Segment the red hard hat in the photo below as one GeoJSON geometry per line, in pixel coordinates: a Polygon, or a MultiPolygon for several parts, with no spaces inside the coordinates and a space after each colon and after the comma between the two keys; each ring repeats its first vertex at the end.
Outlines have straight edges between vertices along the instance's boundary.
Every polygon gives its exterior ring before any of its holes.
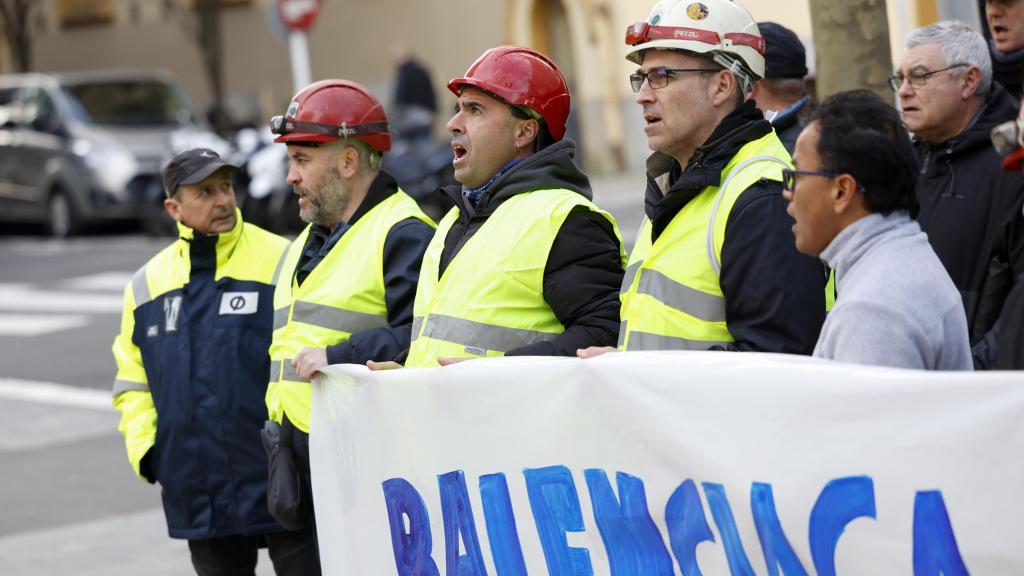
{"type": "Polygon", "coordinates": [[[322,80],[307,86],[292,99],[285,116],[277,116],[271,120],[271,129],[277,136],[274,141],[279,143],[298,142],[327,142],[345,138],[358,138],[379,152],[390,150],[391,140],[386,113],[379,102],[367,88],[355,82],[344,80],[322,80]]]}
{"type": "Polygon", "coordinates": [[[511,104],[527,108],[540,115],[544,120],[553,138],[560,141],[564,136],[566,123],[570,110],[570,99],[568,87],[564,77],[556,65],[543,54],[528,48],[517,46],[500,46],[487,51],[470,66],[464,77],[451,80],[447,88],[457,95],[467,86],[474,87],[493,94],[511,104]]]}

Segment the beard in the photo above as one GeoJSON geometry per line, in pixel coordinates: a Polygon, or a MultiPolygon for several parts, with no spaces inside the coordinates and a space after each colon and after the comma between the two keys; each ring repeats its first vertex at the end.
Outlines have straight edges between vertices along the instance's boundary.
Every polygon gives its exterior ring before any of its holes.
{"type": "Polygon", "coordinates": [[[342,179],[336,162],[332,162],[314,188],[297,187],[309,202],[305,208],[300,208],[300,217],[304,222],[330,227],[337,223],[348,203],[350,192],[342,179]]]}

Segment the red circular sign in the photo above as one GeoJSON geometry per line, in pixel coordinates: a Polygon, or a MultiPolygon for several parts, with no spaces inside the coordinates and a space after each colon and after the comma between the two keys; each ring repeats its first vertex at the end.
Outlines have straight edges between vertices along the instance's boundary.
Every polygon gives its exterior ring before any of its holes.
{"type": "Polygon", "coordinates": [[[277,0],[277,7],[278,13],[283,24],[289,29],[299,31],[305,31],[310,29],[313,25],[319,13],[321,5],[320,0],[277,0]]]}

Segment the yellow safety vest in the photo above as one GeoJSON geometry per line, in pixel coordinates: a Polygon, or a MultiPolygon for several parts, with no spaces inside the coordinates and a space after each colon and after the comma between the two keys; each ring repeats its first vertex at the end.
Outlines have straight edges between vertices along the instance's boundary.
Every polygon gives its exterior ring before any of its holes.
{"type": "Polygon", "coordinates": [[[299,430],[309,433],[311,393],[309,381],[301,379],[291,364],[291,360],[305,347],[324,348],[347,341],[352,334],[388,325],[383,272],[383,250],[388,233],[395,224],[413,217],[433,226],[433,222],[425,215],[413,199],[400,189],[361,217],[299,285],[295,272],[309,233],[309,226],[294,240],[280,262],[274,297],[274,329],[270,353],[271,360],[270,381],[266,396],[269,418],[281,422],[284,413],[299,430]]]}
{"type": "Polygon", "coordinates": [[[619,348],[625,350],[701,350],[734,340],[726,324],[726,301],[720,286],[721,253],[729,214],[742,192],[762,178],[781,182],[781,168],[792,166],[790,156],[773,132],[742,147],[723,169],[721,186],[709,186],[683,207],[653,244],[651,240],[652,224],[645,219],[630,257],[621,292],[622,303],[619,348]]]}
{"type": "Polygon", "coordinates": [[[424,256],[414,307],[413,341],[406,363],[406,367],[436,367],[438,357],[484,357],[501,356],[508,350],[551,339],[565,330],[543,297],[543,278],[551,247],[565,219],[575,207],[583,207],[603,215],[612,225],[621,247],[621,238],[613,217],[576,192],[564,189],[550,189],[521,193],[505,201],[466,243],[439,278],[440,261],[446,236],[459,216],[459,208],[452,209],[441,222],[424,256]]]}

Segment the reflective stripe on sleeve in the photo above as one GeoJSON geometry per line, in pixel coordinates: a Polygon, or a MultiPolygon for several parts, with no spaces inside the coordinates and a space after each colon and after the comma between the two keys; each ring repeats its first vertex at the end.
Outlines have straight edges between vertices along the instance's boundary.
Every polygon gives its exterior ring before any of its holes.
{"type": "Polygon", "coordinates": [[[140,306],[150,301],[151,297],[146,277],[146,267],[144,266],[134,274],[131,282],[133,295],[136,307],[140,306]]]}
{"type": "Polygon", "coordinates": [[[137,382],[126,380],[116,379],[113,386],[112,394],[115,398],[122,393],[128,391],[135,390],[148,392],[149,388],[147,383],[137,382]]]}

